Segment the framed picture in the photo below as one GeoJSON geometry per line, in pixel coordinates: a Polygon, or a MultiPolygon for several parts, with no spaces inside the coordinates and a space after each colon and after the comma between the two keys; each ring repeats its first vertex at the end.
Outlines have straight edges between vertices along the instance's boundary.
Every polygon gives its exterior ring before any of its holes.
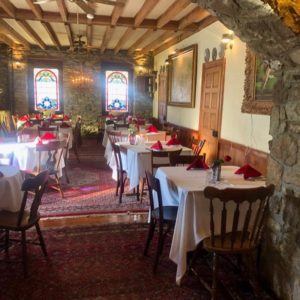
{"type": "Polygon", "coordinates": [[[185,107],[194,107],[195,103],[195,87],[197,64],[197,43],[188,47],[178,51],[174,54],[169,56],[168,59],[169,64],[168,67],[168,105],[178,106],[185,107]]]}
{"type": "Polygon", "coordinates": [[[257,56],[248,47],[246,50],[246,65],[245,74],[244,93],[244,97],[242,107],[242,112],[256,114],[263,114],[270,115],[272,107],[272,102],[274,95],[274,89],[279,77],[270,67],[266,62],[257,56]]]}

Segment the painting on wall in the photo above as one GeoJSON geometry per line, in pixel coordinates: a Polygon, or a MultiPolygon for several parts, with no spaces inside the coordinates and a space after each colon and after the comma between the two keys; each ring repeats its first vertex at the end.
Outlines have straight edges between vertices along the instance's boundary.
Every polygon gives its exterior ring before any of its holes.
{"type": "Polygon", "coordinates": [[[168,81],[169,85],[168,92],[168,105],[178,106],[185,107],[194,107],[195,103],[195,87],[197,64],[197,43],[186,48],[182,49],[171,55],[168,58],[169,65],[168,66],[168,81]]]}
{"type": "Polygon", "coordinates": [[[278,72],[276,72],[276,68],[271,68],[270,64],[258,57],[254,52],[247,48],[246,51],[246,63],[245,76],[244,93],[244,97],[242,107],[242,112],[248,113],[259,114],[270,114],[272,107],[272,101],[274,97],[274,90],[275,86],[279,79],[278,72]]]}

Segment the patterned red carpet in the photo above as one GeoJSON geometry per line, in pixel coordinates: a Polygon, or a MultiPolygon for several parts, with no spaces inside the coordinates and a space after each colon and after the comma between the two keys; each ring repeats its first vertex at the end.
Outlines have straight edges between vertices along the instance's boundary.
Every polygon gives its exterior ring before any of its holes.
{"type": "Polygon", "coordinates": [[[101,144],[96,144],[96,140],[84,140],[82,145],[79,149],[80,163],[78,163],[71,150],[69,164],[69,170],[70,184],[66,184],[64,178],[62,179],[64,195],[63,200],[57,191],[47,189],[43,197],[41,206],[39,211],[43,217],[54,216],[62,216],[84,214],[120,212],[125,212],[148,211],[148,201],[143,199],[142,203],[136,201],[136,197],[132,196],[128,197],[124,195],[121,204],[118,203],[118,199],[115,195],[116,182],[111,179],[112,171],[107,165],[104,156],[104,149],[101,144]]]}
{"type": "MultiPolygon", "coordinates": [[[[115,300],[120,299],[124,300],[165,299],[184,299],[189,300],[198,299],[209,300],[209,295],[193,274],[187,275],[181,287],[175,284],[175,264],[168,259],[169,242],[168,240],[155,277],[152,273],[152,268],[155,242],[150,249],[148,257],[143,257],[142,253],[148,227],[142,224],[126,225],[110,225],[64,228],[43,230],[48,252],[48,260],[44,257],[39,246],[28,245],[28,277],[24,279],[21,264],[12,261],[21,258],[20,244],[15,244],[9,250],[10,262],[0,262],[0,300],[30,300],[41,299],[46,300],[50,299],[61,300],[77,299],[88,300],[115,300]]],[[[240,274],[236,274],[228,269],[221,270],[220,275],[231,289],[235,299],[249,300],[256,299],[272,299],[267,297],[255,298],[248,285],[241,278],[240,274]]],[[[204,268],[200,265],[197,269],[199,273],[209,276],[212,272],[207,270],[207,262],[204,268]]],[[[232,299],[221,286],[219,300],[232,299]]],[[[35,237],[35,231],[28,232],[28,237],[35,237]]],[[[1,259],[6,256],[0,251],[1,259]]]]}

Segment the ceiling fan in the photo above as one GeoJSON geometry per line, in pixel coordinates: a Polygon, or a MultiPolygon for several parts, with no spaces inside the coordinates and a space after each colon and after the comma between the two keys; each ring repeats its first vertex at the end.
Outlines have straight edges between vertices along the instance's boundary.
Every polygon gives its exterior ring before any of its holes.
{"type": "MultiPolygon", "coordinates": [[[[124,2],[123,1],[113,0],[68,0],[69,2],[73,2],[81,4],[96,3],[109,5],[118,6],[124,6],[124,2]]],[[[33,0],[33,3],[36,4],[43,4],[51,2],[57,0],[33,0]]]]}

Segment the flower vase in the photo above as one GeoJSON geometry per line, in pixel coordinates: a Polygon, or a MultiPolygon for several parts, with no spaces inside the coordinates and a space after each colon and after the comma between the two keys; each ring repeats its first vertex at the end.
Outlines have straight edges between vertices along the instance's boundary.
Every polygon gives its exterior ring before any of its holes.
{"type": "Polygon", "coordinates": [[[212,182],[215,183],[221,180],[221,164],[219,164],[214,166],[213,165],[212,172],[212,182]]]}
{"type": "Polygon", "coordinates": [[[130,145],[135,145],[136,143],[136,134],[134,133],[130,133],[129,136],[129,141],[130,145]]]}

